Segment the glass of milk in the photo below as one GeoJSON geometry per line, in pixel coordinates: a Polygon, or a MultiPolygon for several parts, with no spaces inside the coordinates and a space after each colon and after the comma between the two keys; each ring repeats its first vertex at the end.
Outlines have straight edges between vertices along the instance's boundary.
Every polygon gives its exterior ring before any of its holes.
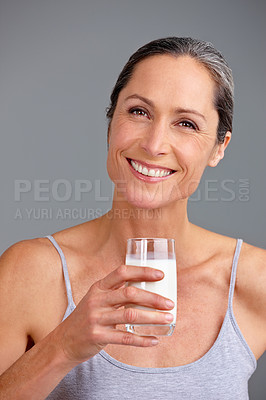
{"type": "MultiPolygon", "coordinates": [[[[175,307],[167,312],[174,314],[174,320],[170,323],[161,325],[157,324],[150,325],[146,324],[133,324],[135,325],[126,324],[127,331],[136,334],[148,336],[171,336],[174,330],[176,322],[177,286],[177,272],[175,252],[175,243],[174,239],[158,238],[132,238],[127,240],[127,244],[126,265],[145,266],[158,269],[164,272],[164,277],[161,281],[147,282],[130,282],[129,285],[155,293],[170,299],[175,303],[175,307]]],[[[144,310],[156,311],[155,309],[147,307],[132,304],[130,307],[136,308],[144,310]]],[[[161,312],[163,310],[157,310],[161,312]]]]}

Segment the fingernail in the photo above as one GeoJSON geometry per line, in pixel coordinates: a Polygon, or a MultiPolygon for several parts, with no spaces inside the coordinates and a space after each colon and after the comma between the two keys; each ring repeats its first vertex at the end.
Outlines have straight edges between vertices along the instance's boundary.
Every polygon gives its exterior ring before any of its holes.
{"type": "Polygon", "coordinates": [[[165,302],[167,307],[172,308],[173,308],[175,304],[173,304],[175,303],[170,300],[166,300],[166,302],[165,302]]]}
{"type": "Polygon", "coordinates": [[[174,316],[173,315],[169,313],[170,314],[166,314],[165,316],[165,320],[171,322],[173,320],[174,316]]]}
{"type": "Polygon", "coordinates": [[[157,272],[156,270],[154,274],[156,278],[162,278],[164,275],[162,271],[157,270],[157,272]]]}
{"type": "Polygon", "coordinates": [[[151,342],[152,345],[157,345],[159,342],[159,340],[157,339],[152,339],[151,342]]]}

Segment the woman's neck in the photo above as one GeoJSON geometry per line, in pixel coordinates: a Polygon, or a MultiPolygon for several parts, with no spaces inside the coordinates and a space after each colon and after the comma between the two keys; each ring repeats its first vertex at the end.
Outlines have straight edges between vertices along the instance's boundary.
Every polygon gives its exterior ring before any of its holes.
{"type": "Polygon", "coordinates": [[[101,218],[101,231],[104,237],[104,245],[105,249],[109,248],[116,253],[120,253],[124,251],[126,246],[126,242],[128,238],[137,237],[162,237],[175,239],[176,245],[176,251],[182,250],[182,252],[191,245],[195,231],[195,226],[189,222],[187,214],[187,200],[180,201],[163,208],[153,209],[143,209],[132,207],[126,202],[120,201],[116,203],[115,199],[111,210],[101,218]]]}

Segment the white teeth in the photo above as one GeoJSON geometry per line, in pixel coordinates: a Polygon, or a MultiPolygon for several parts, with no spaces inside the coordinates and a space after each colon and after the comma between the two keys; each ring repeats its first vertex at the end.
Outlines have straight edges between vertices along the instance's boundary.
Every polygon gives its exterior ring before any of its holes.
{"type": "Polygon", "coordinates": [[[155,176],[155,170],[152,169],[148,171],[148,176],[155,176]]]}
{"type": "Polygon", "coordinates": [[[148,174],[148,169],[145,167],[143,167],[142,172],[142,174],[147,176],[148,174]]]}
{"type": "Polygon", "coordinates": [[[156,170],[156,171],[153,169],[149,169],[146,167],[142,167],[142,165],[132,160],[131,159],[131,164],[134,169],[140,173],[146,176],[157,177],[161,177],[168,176],[170,173],[170,171],[156,170]]]}

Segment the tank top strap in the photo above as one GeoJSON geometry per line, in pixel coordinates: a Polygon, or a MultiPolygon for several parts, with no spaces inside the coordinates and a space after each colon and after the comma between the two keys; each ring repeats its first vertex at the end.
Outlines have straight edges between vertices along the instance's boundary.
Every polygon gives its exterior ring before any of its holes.
{"type": "Polygon", "coordinates": [[[237,242],[235,251],[233,259],[233,263],[232,266],[230,283],[229,294],[228,306],[232,311],[233,298],[235,285],[237,269],[238,262],[241,249],[241,248],[243,241],[242,239],[237,239],[237,242]]]}
{"type": "Polygon", "coordinates": [[[63,271],[65,284],[66,288],[68,303],[68,307],[75,308],[75,306],[72,294],[71,284],[70,282],[68,270],[65,256],[62,250],[56,241],[53,236],[49,235],[48,236],[44,236],[49,239],[56,249],[58,251],[62,264],[63,271]]]}

